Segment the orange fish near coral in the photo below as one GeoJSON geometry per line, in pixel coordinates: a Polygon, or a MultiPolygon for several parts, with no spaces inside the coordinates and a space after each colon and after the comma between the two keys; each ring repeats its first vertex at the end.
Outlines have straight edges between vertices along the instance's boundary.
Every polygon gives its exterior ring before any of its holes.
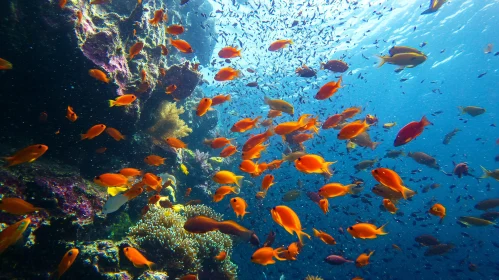
{"type": "Polygon", "coordinates": [[[170,44],[176,48],[179,51],[183,53],[192,53],[194,52],[192,48],[189,43],[183,40],[177,39],[179,40],[175,40],[170,38],[169,39],[170,44]]]}
{"type": "Polygon", "coordinates": [[[363,133],[369,126],[365,120],[363,122],[359,120],[348,124],[342,127],[337,137],[340,140],[346,140],[351,139],[363,133]]]}
{"type": "Polygon", "coordinates": [[[165,91],[167,95],[168,94],[172,94],[177,88],[178,87],[174,84],[170,84],[172,85],[167,86],[165,91]]]}
{"type": "Polygon", "coordinates": [[[266,266],[267,265],[271,264],[275,264],[275,260],[272,258],[276,258],[278,260],[283,261],[287,259],[279,257],[279,253],[280,254],[285,251],[285,247],[279,247],[281,248],[274,249],[270,247],[262,247],[255,251],[251,257],[251,261],[258,264],[266,266]]]}
{"type": "Polygon", "coordinates": [[[97,124],[90,128],[85,134],[81,134],[81,140],[88,139],[92,139],[98,136],[103,132],[105,131],[106,127],[104,124],[97,124]]]}
{"type": "Polygon", "coordinates": [[[216,190],[214,195],[213,196],[213,200],[214,202],[218,202],[222,200],[225,196],[231,193],[238,194],[239,192],[239,187],[223,186],[221,186],[216,190]]]}
{"type": "MultiPolygon", "coordinates": [[[[83,13],[79,10],[77,10],[76,13],[77,21],[77,25],[81,25],[83,17],[83,13]]],[[[68,0],[64,0],[66,1],[68,0]]]]}
{"type": "Polygon", "coordinates": [[[233,80],[239,77],[240,77],[240,71],[230,67],[223,67],[225,68],[221,68],[217,73],[214,78],[217,81],[226,81],[233,80]]]}
{"type": "Polygon", "coordinates": [[[235,213],[237,218],[239,218],[240,215],[242,220],[246,214],[250,212],[246,212],[246,209],[248,206],[246,202],[243,198],[237,197],[230,199],[230,203],[235,213]]]}
{"type": "Polygon", "coordinates": [[[178,149],[187,148],[187,144],[186,144],[182,141],[179,139],[173,137],[169,137],[165,139],[166,142],[170,147],[178,149]]]}
{"type": "Polygon", "coordinates": [[[109,107],[118,106],[127,106],[129,105],[136,100],[136,96],[133,94],[126,94],[116,98],[115,100],[109,100],[109,107]]]}
{"type": "Polygon", "coordinates": [[[95,183],[101,186],[108,187],[116,187],[129,185],[129,182],[127,177],[121,174],[107,173],[103,174],[95,177],[94,180],[95,183]]]}
{"type": "Polygon", "coordinates": [[[151,270],[152,270],[154,265],[156,265],[152,262],[147,260],[139,251],[132,247],[127,247],[123,249],[123,251],[126,257],[132,262],[134,266],[139,268],[142,267],[146,266],[151,270]]]}
{"type": "Polygon", "coordinates": [[[185,32],[185,28],[181,25],[174,24],[169,26],[166,29],[166,33],[170,34],[171,35],[179,35],[185,32]]]}
{"type": "Polygon", "coordinates": [[[158,26],[161,22],[166,22],[168,19],[167,15],[162,7],[161,9],[157,10],[154,12],[154,16],[153,18],[149,20],[149,23],[154,26],[158,26]]]}
{"type": "Polygon", "coordinates": [[[159,166],[163,164],[166,158],[163,158],[159,156],[155,155],[148,155],[144,160],[147,164],[155,166],[159,166]]]}
{"type": "Polygon", "coordinates": [[[332,81],[332,82],[327,83],[321,87],[315,96],[315,99],[320,100],[324,100],[329,98],[335,94],[341,86],[342,79],[341,75],[339,79],[337,82],[332,81]]]}
{"type": "Polygon", "coordinates": [[[110,127],[109,127],[105,130],[108,135],[110,135],[114,140],[118,141],[126,139],[125,138],[117,129],[110,127]]]}
{"type": "Polygon", "coordinates": [[[4,197],[0,202],[0,210],[4,211],[11,214],[18,215],[23,215],[31,213],[37,211],[43,210],[43,208],[35,207],[31,204],[19,198],[10,198],[4,197]]]}
{"type": "Polygon", "coordinates": [[[141,176],[143,172],[135,168],[124,168],[119,171],[120,174],[126,176],[126,177],[130,177],[141,176]]]}
{"type": "Polygon", "coordinates": [[[290,208],[281,204],[280,206],[276,206],[271,210],[271,214],[274,221],[285,229],[289,233],[293,235],[294,231],[297,235],[301,244],[303,244],[302,238],[305,236],[310,239],[310,235],[302,231],[301,223],[296,213],[290,208]]]}
{"type": "Polygon", "coordinates": [[[435,216],[440,217],[441,221],[446,215],[446,210],[444,206],[442,204],[436,203],[430,208],[429,213],[435,216]]]}
{"type": "Polygon", "coordinates": [[[258,171],[258,164],[253,162],[254,161],[248,160],[243,160],[239,166],[239,169],[244,172],[252,174],[251,173],[259,172],[258,171]]]}
{"type": "Polygon", "coordinates": [[[322,231],[318,230],[317,231],[314,227],[313,229],[314,235],[320,239],[326,244],[331,245],[335,245],[336,243],[335,239],[330,235],[322,231]]]}
{"type": "Polygon", "coordinates": [[[61,9],[62,9],[66,6],[67,2],[67,0],[59,0],[59,3],[58,4],[61,9]]]}
{"type": "MultiPolygon", "coordinates": [[[[168,55],[168,49],[162,44],[158,46],[162,47],[161,48],[161,54],[164,56],[168,55]]],[[[166,75],[166,70],[164,75],[162,73],[162,76],[164,76],[166,75]]]]}
{"type": "Polygon", "coordinates": [[[197,108],[196,113],[197,116],[201,116],[205,115],[208,111],[213,110],[211,107],[212,103],[212,100],[209,98],[203,98],[199,103],[197,108]]]}
{"type": "Polygon", "coordinates": [[[372,176],[379,182],[383,185],[401,194],[405,200],[411,191],[412,191],[403,185],[403,182],[399,175],[394,171],[390,169],[384,168],[378,168],[371,171],[372,176]]]}
{"type": "Polygon", "coordinates": [[[222,48],[218,53],[218,56],[221,58],[228,58],[241,57],[241,50],[237,50],[236,48],[230,46],[222,48]]]}
{"type": "Polygon", "coordinates": [[[137,42],[133,45],[132,46],[129,50],[129,59],[131,60],[137,55],[141,52],[144,46],[144,43],[140,41],[138,42],[137,42]]]}
{"type": "Polygon", "coordinates": [[[233,145],[230,145],[226,147],[219,153],[220,157],[224,157],[225,158],[230,156],[236,153],[237,151],[237,147],[233,145]]]}
{"type": "Polygon", "coordinates": [[[231,131],[234,132],[245,132],[251,129],[258,127],[257,123],[261,118],[261,116],[259,116],[254,119],[248,118],[243,119],[237,122],[232,126],[231,131]]]}
{"type": "Polygon", "coordinates": [[[56,272],[55,271],[53,276],[54,278],[59,279],[72,265],[77,257],[79,253],[79,249],[73,248],[75,249],[70,249],[63,257],[60,263],[56,272]]]}
{"type": "Polygon", "coordinates": [[[384,226],[385,228],[386,224],[378,228],[375,225],[367,223],[359,223],[357,224],[352,226],[347,229],[347,230],[354,238],[369,239],[373,239],[377,238],[377,235],[384,235],[388,234],[384,231],[384,226]]]}
{"type": "Polygon", "coordinates": [[[420,135],[423,131],[425,126],[432,124],[424,115],[421,120],[421,121],[418,122],[414,121],[408,124],[401,129],[398,133],[394,142],[395,147],[403,145],[408,143],[413,140],[420,135]]]}
{"type": "Polygon", "coordinates": [[[143,184],[147,185],[147,191],[153,191],[153,190],[159,193],[161,191],[162,187],[162,178],[154,174],[150,173],[146,173],[143,178],[142,181],[143,184]]]}
{"type": "Polygon", "coordinates": [[[72,122],[75,122],[76,121],[78,117],[71,106],[68,106],[67,111],[66,118],[72,122]]]}
{"type": "Polygon", "coordinates": [[[4,59],[0,58],[0,70],[9,70],[13,68],[12,64],[8,61],[4,59]]]}
{"type": "Polygon", "coordinates": [[[48,146],[41,144],[35,144],[37,145],[32,145],[25,148],[17,152],[12,156],[3,158],[7,161],[7,163],[6,167],[8,167],[16,165],[27,162],[32,162],[39,158],[41,156],[48,150],[48,146]]]}
{"type": "Polygon", "coordinates": [[[288,39],[284,39],[286,40],[278,40],[272,43],[271,44],[268,49],[270,51],[277,51],[283,48],[287,47],[288,44],[293,44],[293,41],[288,39]]]}
{"type": "Polygon", "coordinates": [[[369,254],[363,253],[360,255],[358,257],[355,262],[356,267],[363,267],[368,265],[369,264],[369,260],[372,255],[374,252],[375,251],[371,251],[369,254]]]}
{"type": "Polygon", "coordinates": [[[231,100],[231,95],[229,94],[225,95],[218,95],[212,98],[212,106],[218,105],[226,102],[231,100]]]}
{"type": "Polygon", "coordinates": [[[104,72],[98,69],[92,69],[90,70],[89,71],[89,75],[94,78],[98,80],[109,84],[110,80],[104,72]]]}
{"type": "Polygon", "coordinates": [[[387,211],[391,213],[391,214],[395,214],[397,210],[398,210],[390,199],[383,199],[383,205],[387,211]]]}
{"type": "Polygon", "coordinates": [[[10,246],[14,244],[22,237],[24,232],[27,228],[31,222],[30,218],[26,218],[24,219],[19,221],[7,227],[2,231],[0,233],[0,254],[1,254],[10,246]]]}
{"type": "Polygon", "coordinates": [[[214,182],[221,184],[235,184],[239,187],[241,186],[243,178],[245,177],[241,176],[236,176],[233,172],[223,170],[218,172],[212,177],[214,182]]]}
{"type": "Polygon", "coordinates": [[[225,251],[221,251],[218,255],[214,257],[216,259],[214,260],[220,261],[224,261],[226,259],[227,253],[225,251]]]}

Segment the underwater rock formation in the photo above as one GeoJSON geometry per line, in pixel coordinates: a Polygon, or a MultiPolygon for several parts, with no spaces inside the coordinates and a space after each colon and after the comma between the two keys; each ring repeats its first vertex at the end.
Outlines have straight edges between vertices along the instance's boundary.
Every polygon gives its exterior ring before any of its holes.
{"type": "Polygon", "coordinates": [[[130,228],[129,237],[150,255],[155,256],[155,262],[158,266],[158,270],[167,271],[168,275],[174,278],[189,273],[203,273],[212,275],[210,279],[235,279],[237,266],[230,261],[230,256],[226,259],[222,262],[215,261],[214,257],[222,251],[228,252],[228,257],[232,251],[232,241],[230,237],[217,231],[204,234],[193,234],[184,230],[183,226],[188,217],[190,217],[201,214],[211,216],[216,219],[222,219],[221,215],[217,214],[207,206],[198,205],[194,206],[188,206],[184,208],[185,213],[178,213],[171,209],[167,209],[156,207],[152,207],[134,227],[130,228]]]}

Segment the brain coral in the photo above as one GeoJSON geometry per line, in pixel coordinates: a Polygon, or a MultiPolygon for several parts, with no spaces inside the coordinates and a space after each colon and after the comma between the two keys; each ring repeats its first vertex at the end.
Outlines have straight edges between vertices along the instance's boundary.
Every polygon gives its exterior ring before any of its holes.
{"type": "Polygon", "coordinates": [[[143,216],[136,226],[130,228],[129,235],[138,244],[150,255],[156,256],[155,263],[159,265],[158,269],[165,271],[174,278],[179,277],[188,273],[196,273],[210,271],[217,274],[217,279],[235,279],[237,266],[230,261],[230,257],[232,250],[232,240],[229,236],[216,231],[203,234],[194,234],[184,231],[183,226],[188,217],[194,216],[199,214],[208,215],[216,219],[221,219],[222,215],[216,213],[209,207],[202,205],[184,207],[186,211],[177,213],[169,208],[151,207],[147,214],[143,216]],[[222,262],[215,261],[214,257],[222,251],[227,252],[228,256],[226,260],[222,262]]]}

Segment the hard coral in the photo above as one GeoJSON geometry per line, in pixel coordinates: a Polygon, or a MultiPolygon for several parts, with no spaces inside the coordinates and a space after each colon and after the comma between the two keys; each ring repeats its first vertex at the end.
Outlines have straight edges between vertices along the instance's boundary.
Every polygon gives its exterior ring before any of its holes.
{"type": "Polygon", "coordinates": [[[229,255],[232,250],[232,241],[230,237],[217,231],[201,234],[193,234],[184,230],[183,226],[188,216],[199,213],[204,213],[221,219],[221,215],[217,214],[209,207],[197,205],[198,206],[187,206],[184,213],[177,213],[173,210],[156,207],[152,207],[143,217],[136,226],[130,228],[129,236],[143,249],[150,255],[156,256],[161,259],[156,259],[155,263],[159,265],[158,270],[167,271],[172,278],[178,277],[190,273],[196,273],[204,271],[216,271],[219,275],[217,279],[235,279],[236,275],[236,265],[231,262],[228,257],[223,263],[213,261],[214,256],[223,251],[227,252],[229,255]]]}
{"type": "Polygon", "coordinates": [[[157,139],[164,139],[168,137],[182,138],[190,134],[192,131],[182,119],[180,119],[179,115],[185,112],[184,107],[177,108],[175,103],[165,101],[158,107],[156,117],[156,121],[154,125],[148,129],[149,134],[157,139]]]}

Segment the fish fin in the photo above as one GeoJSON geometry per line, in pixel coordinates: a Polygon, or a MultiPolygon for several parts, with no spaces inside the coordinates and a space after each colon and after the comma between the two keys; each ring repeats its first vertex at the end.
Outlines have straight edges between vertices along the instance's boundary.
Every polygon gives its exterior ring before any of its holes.
{"type": "Polygon", "coordinates": [[[380,235],[384,235],[388,234],[388,233],[384,231],[384,227],[389,223],[387,222],[376,230],[376,234],[380,235]]]}
{"type": "Polygon", "coordinates": [[[314,228],[313,229],[314,236],[319,237],[320,233],[319,231],[314,228]]]}
{"type": "Polygon", "coordinates": [[[264,103],[269,104],[269,102],[272,100],[266,96],[264,96],[264,103]]]}
{"type": "Polygon", "coordinates": [[[238,187],[240,188],[242,184],[244,176],[236,176],[236,182],[235,182],[238,187]]]}
{"type": "Polygon", "coordinates": [[[127,190],[127,188],[123,187],[108,187],[107,189],[107,193],[112,196],[116,196],[118,194],[127,190]]]}
{"type": "Polygon", "coordinates": [[[226,101],[230,101],[231,100],[231,96],[229,93],[226,97],[226,101]]]}
{"type": "Polygon", "coordinates": [[[112,100],[109,100],[109,107],[114,107],[116,105],[116,101],[112,100]]]}
{"type": "Polygon", "coordinates": [[[354,193],[353,188],[357,186],[357,184],[350,184],[346,186],[348,189],[347,193],[348,192],[350,194],[355,194],[355,191],[354,193]]]}
{"type": "Polygon", "coordinates": [[[430,122],[426,117],[427,116],[423,116],[420,122],[423,126],[423,127],[428,125],[432,125],[434,124],[430,122]]]}
{"type": "Polygon", "coordinates": [[[321,62],[320,67],[321,71],[322,70],[326,69],[324,67],[325,63],[321,62]]]}
{"type": "Polygon", "coordinates": [[[81,140],[87,139],[87,135],[85,134],[81,134],[81,140]]]}
{"type": "Polygon", "coordinates": [[[491,172],[482,166],[480,166],[484,173],[480,178],[481,179],[487,178],[491,176],[490,175],[491,172]]]}
{"type": "Polygon", "coordinates": [[[378,58],[382,59],[381,60],[378,66],[377,67],[379,68],[386,63],[386,57],[382,56],[378,56],[378,58]]]}
{"type": "Polygon", "coordinates": [[[372,144],[370,146],[371,149],[374,150],[383,142],[372,142],[372,144]]]}
{"type": "Polygon", "coordinates": [[[280,261],[284,261],[288,259],[279,257],[279,254],[284,252],[287,250],[283,247],[278,247],[280,248],[276,248],[273,252],[274,257],[278,260],[280,261]]]}
{"type": "Polygon", "coordinates": [[[338,161],[333,161],[335,162],[327,162],[323,163],[321,170],[325,173],[329,175],[332,175],[331,170],[330,172],[329,166],[336,163],[338,161]]]}
{"type": "Polygon", "coordinates": [[[152,262],[149,261],[147,264],[147,265],[149,269],[150,270],[154,270],[156,268],[156,264],[152,262]]]}
{"type": "Polygon", "coordinates": [[[299,241],[301,244],[305,244],[304,243],[302,239],[304,235],[305,236],[309,238],[307,239],[311,239],[311,236],[308,234],[302,231],[297,231],[296,233],[299,239],[299,241]]]}

